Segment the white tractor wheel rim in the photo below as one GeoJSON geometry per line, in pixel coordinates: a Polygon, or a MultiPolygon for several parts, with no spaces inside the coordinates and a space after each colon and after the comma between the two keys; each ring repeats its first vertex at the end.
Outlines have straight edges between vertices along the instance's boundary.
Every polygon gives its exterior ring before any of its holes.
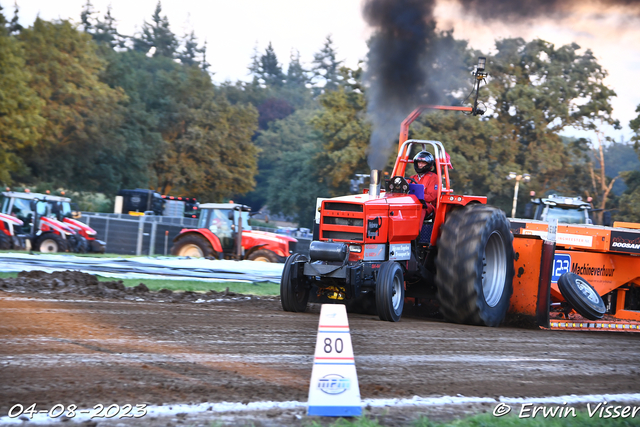
{"type": "Polygon", "coordinates": [[[251,260],[254,260],[252,261],[265,262],[270,262],[270,261],[267,257],[263,256],[259,256],[251,260]]]}
{"type": "Polygon", "coordinates": [[[501,299],[504,291],[507,267],[506,262],[506,254],[505,245],[501,234],[495,231],[489,236],[484,252],[482,280],[483,292],[486,303],[491,307],[495,307],[501,299]]]}
{"type": "Polygon", "coordinates": [[[394,312],[398,312],[400,305],[402,301],[402,290],[403,284],[398,276],[399,275],[394,275],[393,279],[392,290],[393,295],[392,296],[392,304],[394,312]]]}
{"type": "Polygon", "coordinates": [[[40,247],[40,251],[43,253],[54,253],[58,252],[58,246],[56,241],[52,239],[46,239],[41,243],[40,247]]]}
{"type": "Polygon", "coordinates": [[[198,257],[202,257],[205,255],[204,254],[200,247],[194,244],[187,244],[180,249],[180,253],[178,254],[181,256],[198,257]]]}

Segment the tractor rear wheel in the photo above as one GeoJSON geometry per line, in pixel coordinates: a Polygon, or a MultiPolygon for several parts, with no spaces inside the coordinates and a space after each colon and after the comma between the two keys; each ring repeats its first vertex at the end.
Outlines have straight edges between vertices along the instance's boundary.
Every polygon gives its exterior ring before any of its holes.
{"type": "Polygon", "coordinates": [[[36,239],[35,249],[40,252],[44,253],[48,253],[67,252],[67,245],[64,239],[60,236],[56,234],[48,232],[43,234],[36,239]]]}
{"type": "Polygon", "coordinates": [[[381,264],[377,277],[376,288],[376,306],[378,315],[381,320],[396,322],[400,320],[404,305],[404,277],[402,268],[396,261],[388,261],[381,264]]]}
{"type": "Polygon", "coordinates": [[[502,211],[490,206],[473,204],[449,213],[441,229],[441,233],[437,243],[436,272],[436,281],[440,304],[440,311],[447,321],[476,325],[498,326],[505,317],[513,290],[512,285],[514,270],[513,238],[508,220],[502,211]]]}
{"type": "Polygon", "coordinates": [[[309,288],[302,283],[303,276],[300,268],[300,264],[296,261],[307,261],[307,257],[301,254],[295,253],[286,259],[281,278],[280,292],[281,302],[284,311],[295,312],[305,312],[309,297],[309,288]]]}
{"type": "Polygon", "coordinates": [[[215,252],[212,247],[210,242],[202,236],[197,234],[187,234],[178,239],[172,247],[171,250],[171,255],[194,257],[210,257],[214,256],[215,252]]]}
{"type": "Polygon", "coordinates": [[[266,249],[260,249],[251,253],[247,258],[249,260],[263,262],[268,262],[275,263],[279,262],[278,257],[275,253],[270,250],[266,249]]]}

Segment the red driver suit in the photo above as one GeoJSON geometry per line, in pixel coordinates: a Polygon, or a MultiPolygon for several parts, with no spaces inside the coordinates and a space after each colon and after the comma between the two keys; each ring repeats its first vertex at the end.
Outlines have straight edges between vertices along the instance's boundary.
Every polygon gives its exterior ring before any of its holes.
{"type": "Polygon", "coordinates": [[[428,206],[427,215],[431,213],[435,209],[436,201],[438,193],[438,187],[439,183],[437,174],[433,172],[428,172],[424,174],[417,174],[410,177],[415,180],[417,184],[422,184],[424,187],[424,199],[428,206]]]}

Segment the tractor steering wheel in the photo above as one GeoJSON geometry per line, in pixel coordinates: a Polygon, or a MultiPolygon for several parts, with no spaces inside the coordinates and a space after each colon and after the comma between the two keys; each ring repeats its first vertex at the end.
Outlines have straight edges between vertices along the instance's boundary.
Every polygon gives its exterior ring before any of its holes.
{"type": "Polygon", "coordinates": [[[414,184],[418,184],[415,179],[414,179],[410,177],[408,178],[406,178],[406,180],[414,184]]]}

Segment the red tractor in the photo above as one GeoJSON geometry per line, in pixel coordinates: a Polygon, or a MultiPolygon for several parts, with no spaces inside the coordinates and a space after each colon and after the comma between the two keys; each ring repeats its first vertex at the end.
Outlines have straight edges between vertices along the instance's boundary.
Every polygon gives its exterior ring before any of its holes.
{"type": "Polygon", "coordinates": [[[16,229],[20,230],[23,225],[23,221],[13,216],[4,214],[0,214],[0,250],[20,250],[24,249],[24,240],[20,238],[16,229]]]}
{"type": "MultiPolygon", "coordinates": [[[[82,253],[91,252],[104,253],[105,243],[97,239],[95,230],[76,219],[72,218],[71,199],[65,197],[53,196],[47,194],[3,191],[0,201],[1,210],[3,214],[19,219],[23,223],[17,235],[24,243],[29,245],[27,249],[31,249],[42,252],[51,253],[68,251],[82,253]]],[[[21,249],[14,245],[13,249],[21,249]]]]}
{"type": "Polygon", "coordinates": [[[295,253],[286,260],[281,281],[281,303],[285,311],[300,312],[305,310],[311,293],[321,302],[342,302],[355,311],[374,306],[380,320],[400,321],[406,297],[415,301],[437,301],[439,312],[450,322],[496,326],[503,320],[509,307],[514,273],[514,254],[509,222],[502,210],[486,205],[486,197],[453,194],[449,180],[450,160],[441,142],[407,140],[409,124],[426,108],[461,110],[475,113],[475,107],[423,107],[417,108],[402,124],[399,150],[393,171],[384,191],[380,191],[380,171],[372,170],[369,191],[359,195],[352,195],[323,200],[320,207],[318,240],[311,242],[309,256],[295,253]],[[411,152],[414,146],[433,151],[438,182],[435,214],[428,217],[423,185],[408,182],[404,176],[407,164],[413,163],[411,152]]]}
{"type": "Polygon", "coordinates": [[[172,255],[198,257],[233,259],[243,259],[267,262],[283,262],[290,253],[294,251],[297,242],[295,238],[262,231],[252,230],[248,223],[250,208],[245,205],[229,203],[208,203],[199,205],[200,216],[197,229],[183,229],[179,235],[174,238],[174,244],[171,249],[172,255]]]}

